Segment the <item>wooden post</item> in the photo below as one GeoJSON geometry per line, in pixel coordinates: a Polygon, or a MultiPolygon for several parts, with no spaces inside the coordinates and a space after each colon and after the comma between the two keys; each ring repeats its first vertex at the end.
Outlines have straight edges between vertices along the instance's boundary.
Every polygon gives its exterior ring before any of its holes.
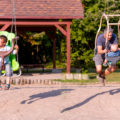
{"type": "Polygon", "coordinates": [[[67,73],[70,73],[70,26],[72,23],[73,22],[68,22],[66,23],[67,27],[66,25],[66,30],[63,29],[60,25],[56,24],[55,23],[56,28],[58,28],[61,32],[62,34],[66,36],[66,40],[67,54],[67,64],[66,69],[67,73]]]}
{"type": "Polygon", "coordinates": [[[54,31],[53,36],[53,69],[56,69],[56,28],[52,31],[54,31]]]}
{"type": "Polygon", "coordinates": [[[67,73],[70,73],[70,24],[67,24],[67,36],[66,37],[67,41],[66,39],[67,45],[66,43],[67,47],[67,73]]]}

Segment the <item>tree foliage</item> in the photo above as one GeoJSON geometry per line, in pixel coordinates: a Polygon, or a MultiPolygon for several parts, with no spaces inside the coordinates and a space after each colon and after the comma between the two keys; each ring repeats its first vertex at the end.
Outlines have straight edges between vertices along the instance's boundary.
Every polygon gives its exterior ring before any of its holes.
{"type": "MultiPolygon", "coordinates": [[[[73,20],[73,23],[71,29],[71,62],[72,66],[76,66],[77,67],[82,68],[83,71],[87,71],[85,70],[89,68],[89,67],[93,67],[94,65],[92,58],[93,58],[94,52],[94,44],[96,33],[99,27],[100,19],[104,11],[105,12],[108,14],[111,12],[111,14],[115,14],[120,13],[120,10],[118,9],[120,6],[119,1],[111,0],[109,0],[109,4],[108,2],[107,4],[105,0],[83,0],[82,2],[84,5],[84,19],[80,20],[73,20]]],[[[104,20],[102,26],[103,27],[102,30],[106,27],[106,23],[104,20]]],[[[116,20],[117,21],[116,17],[114,20],[114,21],[116,20]]],[[[117,29],[116,27],[115,29],[117,29]]]]}
{"type": "MultiPolygon", "coordinates": [[[[120,1],[118,0],[82,0],[82,1],[84,8],[84,18],[79,20],[80,19],[76,19],[72,21],[73,23],[71,26],[71,65],[72,67],[81,68],[83,72],[88,71],[86,70],[90,67],[94,67],[94,63],[92,59],[94,54],[94,47],[95,37],[100,23],[100,19],[103,13],[104,12],[108,14],[119,14],[120,12],[119,7],[120,9],[120,1]]],[[[46,61],[46,63],[51,62],[52,62],[52,53],[53,45],[52,41],[44,32],[40,33],[36,33],[28,32],[24,34],[24,44],[22,41],[21,49],[27,48],[23,53],[20,53],[21,55],[20,59],[23,60],[24,63],[33,62],[43,62],[43,57],[46,61]],[[27,58],[29,58],[29,60],[26,60],[26,62],[24,58],[27,56],[27,58]],[[39,46],[39,48],[37,51],[37,46],[39,46]],[[26,53],[26,54],[24,53],[25,51],[26,53]],[[30,56],[31,56],[33,57],[29,57],[30,56]]],[[[56,34],[56,55],[57,61],[61,62],[62,63],[66,63],[66,38],[61,34],[59,30],[57,30],[56,34]]],[[[106,26],[106,21],[104,20],[102,25],[102,29],[101,32],[106,26]]],[[[113,18],[112,17],[111,22],[117,22],[118,20],[117,18],[113,18]]],[[[115,31],[117,34],[117,29],[115,26],[115,31]]],[[[53,34],[52,31],[49,31],[51,35],[53,34]]]]}
{"type": "Polygon", "coordinates": [[[21,35],[21,39],[24,39],[20,41],[19,42],[20,49],[19,53],[20,57],[19,59],[21,60],[19,60],[21,64],[32,64],[36,63],[36,64],[40,63],[44,63],[52,61],[52,42],[50,38],[44,33],[46,32],[35,33],[37,32],[26,32],[22,34],[21,35]]]}

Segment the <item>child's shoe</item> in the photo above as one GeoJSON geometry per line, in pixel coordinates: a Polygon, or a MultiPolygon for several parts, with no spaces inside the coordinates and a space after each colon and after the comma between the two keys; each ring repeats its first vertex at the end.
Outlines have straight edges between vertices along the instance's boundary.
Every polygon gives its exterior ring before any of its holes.
{"type": "Polygon", "coordinates": [[[0,84],[0,90],[2,90],[2,86],[0,84]]]}
{"type": "Polygon", "coordinates": [[[5,90],[9,90],[10,86],[10,84],[5,84],[4,89],[5,90]]]}

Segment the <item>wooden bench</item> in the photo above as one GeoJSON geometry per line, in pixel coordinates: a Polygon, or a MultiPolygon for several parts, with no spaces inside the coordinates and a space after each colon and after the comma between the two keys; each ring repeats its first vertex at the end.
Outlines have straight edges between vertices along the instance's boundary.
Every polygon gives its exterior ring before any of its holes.
{"type": "Polygon", "coordinates": [[[44,64],[22,64],[21,67],[27,70],[27,73],[29,69],[36,68],[42,68],[42,72],[44,72],[44,64]]]}

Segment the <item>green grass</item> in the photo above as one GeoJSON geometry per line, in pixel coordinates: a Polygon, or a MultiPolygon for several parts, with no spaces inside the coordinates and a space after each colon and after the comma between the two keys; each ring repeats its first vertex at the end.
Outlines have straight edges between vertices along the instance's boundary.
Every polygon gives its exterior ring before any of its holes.
{"type": "MultiPolygon", "coordinates": [[[[90,79],[88,80],[73,80],[75,79],[69,80],[56,80],[62,82],[63,83],[67,83],[74,84],[83,85],[94,84],[98,84],[99,83],[97,79],[96,80],[96,75],[98,74],[95,73],[88,73],[90,79]]],[[[106,77],[106,82],[109,83],[116,83],[120,84],[120,72],[118,71],[113,73],[112,73],[106,77]]]]}
{"type": "MultiPolygon", "coordinates": [[[[59,62],[57,59],[56,61],[56,68],[66,68],[66,62],[59,62]]],[[[45,64],[45,68],[52,68],[53,66],[53,62],[48,62],[50,63],[45,64]]]]}
{"type": "Polygon", "coordinates": [[[97,82],[96,78],[95,80],[55,80],[63,83],[65,83],[76,84],[81,85],[85,85],[95,83],[93,84],[97,83],[97,82]]]}
{"type": "Polygon", "coordinates": [[[115,72],[113,73],[112,73],[106,77],[107,79],[106,78],[107,82],[111,82],[120,83],[120,73],[119,72],[115,72]]]}
{"type": "MultiPolygon", "coordinates": [[[[69,80],[55,80],[63,83],[78,84],[83,85],[90,84],[94,84],[99,83],[97,79],[96,78],[97,73],[96,75],[95,70],[95,69],[90,69],[88,74],[90,79],[88,80],[73,80],[75,79],[69,80]]],[[[116,72],[109,74],[106,78],[107,83],[120,83],[120,70],[119,68],[116,72]]],[[[45,69],[45,72],[41,72],[43,71],[40,69],[32,69],[28,71],[24,70],[21,72],[25,73],[51,73],[52,71],[52,69],[47,69],[49,68],[45,69]]],[[[62,71],[62,73],[66,73],[64,68],[62,71]]],[[[72,74],[75,74],[75,71],[74,70],[70,72],[74,73],[72,74]]]]}

